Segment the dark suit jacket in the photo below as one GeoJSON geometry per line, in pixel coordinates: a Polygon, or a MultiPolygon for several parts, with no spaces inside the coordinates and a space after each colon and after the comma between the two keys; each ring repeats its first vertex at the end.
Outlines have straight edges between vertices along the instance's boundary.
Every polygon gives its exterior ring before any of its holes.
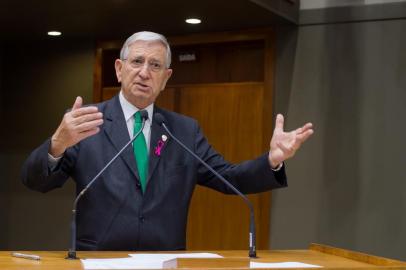
{"type": "MultiPolygon", "coordinates": [[[[224,193],[232,193],[229,189],[167,135],[164,129],[153,122],[151,129],[151,135],[148,182],[145,194],[141,193],[135,159],[133,154],[132,147],[128,147],[122,154],[100,177],[78,203],[77,228],[77,246],[79,250],[170,250],[185,249],[186,227],[189,203],[196,184],[204,185],[224,193]],[[153,152],[162,134],[166,134],[168,138],[159,156],[153,152]]],[[[50,172],[48,166],[48,153],[50,139],[33,151],[22,168],[22,180],[24,184],[33,189],[44,192],[61,187],[70,176],[76,183],[78,194],[97,173],[130,139],[118,96],[110,100],[96,105],[104,116],[104,123],[99,133],[82,141],[73,147],[67,149],[57,168],[50,172]]],[[[284,170],[273,172],[270,168],[266,154],[256,159],[236,165],[228,163],[211,147],[202,133],[196,121],[188,117],[154,107],[156,112],[160,112],[166,119],[167,126],[178,138],[243,193],[255,193],[286,186],[286,178],[284,170]]]]}

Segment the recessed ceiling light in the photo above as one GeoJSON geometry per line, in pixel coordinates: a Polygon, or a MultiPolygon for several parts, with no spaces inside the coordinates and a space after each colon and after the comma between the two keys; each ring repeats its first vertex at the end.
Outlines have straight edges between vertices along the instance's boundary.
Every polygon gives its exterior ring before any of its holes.
{"type": "Polygon", "coordinates": [[[47,34],[50,36],[60,36],[62,33],[59,31],[49,31],[47,34]]]}
{"type": "Polygon", "coordinates": [[[185,23],[194,24],[200,24],[201,22],[201,20],[196,18],[191,18],[184,20],[187,22],[185,23]]]}

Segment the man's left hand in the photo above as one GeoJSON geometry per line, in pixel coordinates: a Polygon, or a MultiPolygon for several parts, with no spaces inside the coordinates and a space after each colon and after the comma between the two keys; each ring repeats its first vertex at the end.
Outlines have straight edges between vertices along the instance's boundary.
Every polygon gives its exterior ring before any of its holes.
{"type": "Polygon", "coordinates": [[[293,157],[296,151],[300,148],[301,144],[307,140],[314,132],[312,123],[307,123],[303,126],[292,131],[288,132],[284,132],[284,119],[283,115],[279,114],[276,116],[275,127],[273,134],[270,144],[269,161],[272,168],[276,168],[283,162],[287,159],[293,157]]]}

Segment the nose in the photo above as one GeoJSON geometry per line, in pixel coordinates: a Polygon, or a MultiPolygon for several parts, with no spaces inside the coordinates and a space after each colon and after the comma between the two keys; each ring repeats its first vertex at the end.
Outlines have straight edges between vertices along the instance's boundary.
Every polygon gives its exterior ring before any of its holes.
{"type": "Polygon", "coordinates": [[[140,68],[139,72],[139,76],[144,79],[150,78],[149,77],[149,67],[148,63],[144,63],[144,65],[140,68]]]}

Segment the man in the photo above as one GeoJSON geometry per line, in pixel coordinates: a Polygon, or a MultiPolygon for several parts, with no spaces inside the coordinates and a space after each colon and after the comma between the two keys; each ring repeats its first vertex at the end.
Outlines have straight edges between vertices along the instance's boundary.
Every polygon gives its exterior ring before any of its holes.
{"type": "Polygon", "coordinates": [[[172,140],[166,132],[155,120],[155,114],[159,113],[164,116],[167,125],[172,133],[236,187],[244,193],[253,193],[286,186],[286,178],[282,162],[291,157],[300,146],[313,132],[310,122],[292,132],[283,132],[283,115],[277,115],[274,133],[270,145],[270,151],[259,158],[236,165],[227,163],[208,143],[194,119],[154,107],[154,101],[165,86],[172,73],[170,67],[171,55],[169,46],[164,36],[151,32],[139,32],[128,38],[120,53],[120,58],[115,61],[116,76],[121,85],[121,93],[112,99],[94,106],[82,107],[82,99],[77,97],[70,112],[65,114],[60,125],[51,138],[46,141],[33,152],[24,164],[22,176],[24,184],[33,189],[45,192],[63,185],[70,176],[77,184],[78,194],[101,169],[130,139],[140,128],[140,110],[148,111],[148,117],[141,135],[122,154],[100,177],[82,198],[78,205],[77,227],[77,245],[79,250],[170,250],[185,249],[186,226],[189,203],[196,184],[204,185],[224,193],[230,193],[229,188],[222,183],[210,172],[172,140]]]}

